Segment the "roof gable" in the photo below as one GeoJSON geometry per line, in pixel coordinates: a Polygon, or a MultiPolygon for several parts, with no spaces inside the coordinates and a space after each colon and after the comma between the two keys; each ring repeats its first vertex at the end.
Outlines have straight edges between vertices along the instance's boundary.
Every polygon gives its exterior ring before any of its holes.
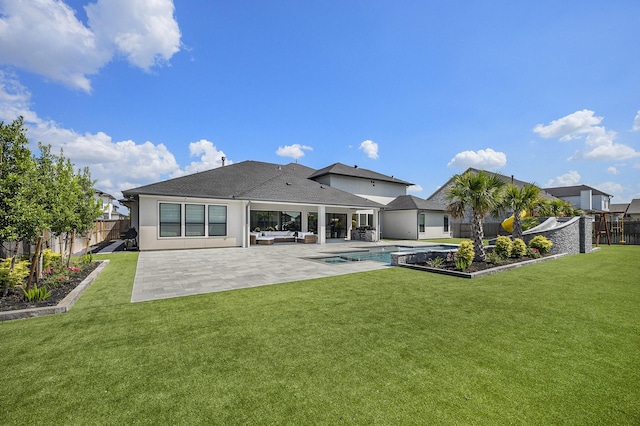
{"type": "Polygon", "coordinates": [[[434,201],[425,200],[411,195],[402,195],[404,196],[399,196],[388,204],[384,210],[427,210],[446,211],[446,206],[445,206],[434,201]]]}
{"type": "Polygon", "coordinates": [[[389,176],[356,166],[348,166],[341,163],[335,163],[331,165],[316,171],[308,177],[311,179],[315,179],[327,175],[337,175],[357,178],[382,181],[400,184],[407,186],[413,185],[412,183],[398,179],[393,176],[389,176]]]}

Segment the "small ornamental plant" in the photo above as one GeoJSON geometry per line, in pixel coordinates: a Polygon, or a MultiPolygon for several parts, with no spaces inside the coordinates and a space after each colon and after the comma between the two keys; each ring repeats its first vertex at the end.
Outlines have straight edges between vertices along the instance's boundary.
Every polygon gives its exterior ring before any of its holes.
{"type": "Polygon", "coordinates": [[[514,257],[519,258],[525,256],[527,253],[527,247],[523,240],[519,238],[517,238],[513,240],[511,254],[514,257]]]}
{"type": "Polygon", "coordinates": [[[498,256],[503,259],[507,259],[511,256],[513,244],[510,238],[505,236],[497,236],[495,247],[493,252],[498,256]]]}
{"type": "Polygon", "coordinates": [[[462,241],[460,244],[456,254],[456,269],[463,271],[465,270],[472,264],[475,254],[472,241],[462,241]]]}
{"type": "Polygon", "coordinates": [[[535,259],[540,258],[541,256],[540,251],[536,248],[528,248],[527,251],[527,256],[532,258],[535,259]]]}
{"type": "Polygon", "coordinates": [[[529,243],[529,247],[533,249],[537,249],[541,255],[543,255],[549,252],[551,247],[554,244],[550,240],[540,234],[532,239],[529,243]]]}

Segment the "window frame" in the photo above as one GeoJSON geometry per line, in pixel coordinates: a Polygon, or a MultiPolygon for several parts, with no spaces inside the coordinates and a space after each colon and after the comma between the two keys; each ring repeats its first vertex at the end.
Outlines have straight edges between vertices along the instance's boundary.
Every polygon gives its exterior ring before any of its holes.
{"type": "Polygon", "coordinates": [[[181,238],[194,239],[228,237],[228,205],[224,204],[212,203],[183,202],[163,201],[157,200],[157,239],[176,239],[181,238]],[[168,224],[174,226],[178,224],[176,221],[168,222],[162,220],[162,205],[175,205],[179,206],[179,227],[178,235],[163,235],[162,229],[164,225],[168,224]],[[187,215],[187,206],[201,206],[204,210],[204,222],[188,222],[187,215]],[[210,223],[210,207],[214,206],[224,208],[224,222],[218,222],[210,223]],[[202,225],[204,233],[201,235],[187,235],[187,227],[194,224],[202,225]],[[224,225],[224,234],[211,234],[211,225],[224,225]]]}

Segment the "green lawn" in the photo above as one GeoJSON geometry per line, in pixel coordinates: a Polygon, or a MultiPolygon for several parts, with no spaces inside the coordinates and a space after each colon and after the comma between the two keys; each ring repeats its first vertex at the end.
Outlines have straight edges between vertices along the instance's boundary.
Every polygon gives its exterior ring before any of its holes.
{"type": "Polygon", "coordinates": [[[640,246],[606,246],[594,253],[567,257],[477,279],[468,280],[397,268],[367,273],[136,304],[129,303],[137,253],[110,254],[111,263],[68,314],[0,323],[1,382],[0,389],[0,424],[225,424],[576,424],[640,424],[640,246]]]}

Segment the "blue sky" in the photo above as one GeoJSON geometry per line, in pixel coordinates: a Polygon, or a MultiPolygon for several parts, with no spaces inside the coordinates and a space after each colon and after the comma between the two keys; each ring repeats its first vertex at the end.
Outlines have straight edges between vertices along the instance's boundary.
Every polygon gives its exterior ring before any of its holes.
{"type": "Polygon", "coordinates": [[[613,195],[614,204],[640,197],[640,1],[472,1],[454,2],[418,1],[312,1],[108,0],[43,0],[24,2],[0,0],[0,119],[6,123],[23,114],[34,149],[40,141],[59,149],[79,167],[89,166],[98,188],[120,198],[121,190],[220,166],[223,155],[229,163],[251,160],[281,163],[295,161],[317,169],[338,162],[378,171],[414,183],[410,193],[425,199],[454,174],[473,167],[500,172],[544,187],[586,184],[613,195]]]}

